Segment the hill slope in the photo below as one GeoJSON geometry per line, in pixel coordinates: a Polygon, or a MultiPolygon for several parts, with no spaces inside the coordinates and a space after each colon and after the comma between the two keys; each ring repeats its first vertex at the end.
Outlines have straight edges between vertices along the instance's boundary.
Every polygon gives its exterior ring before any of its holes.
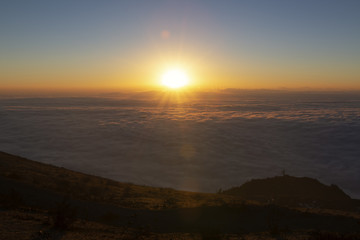
{"type": "Polygon", "coordinates": [[[110,204],[121,207],[137,209],[164,209],[182,207],[195,207],[205,205],[218,205],[224,202],[232,202],[239,198],[229,196],[224,196],[213,194],[178,191],[173,189],[134,185],[130,183],[123,183],[104,178],[81,173],[73,171],[63,168],[41,163],[2,152],[0,152],[0,177],[13,180],[17,182],[29,185],[82,200],[92,201],[110,204]]]}
{"type": "Polygon", "coordinates": [[[253,200],[265,203],[270,203],[296,207],[314,207],[323,208],[346,209],[355,209],[357,205],[356,201],[352,199],[347,195],[338,187],[335,185],[328,186],[321,183],[318,180],[305,177],[295,177],[287,175],[263,179],[252,180],[239,187],[235,187],[222,192],[227,195],[238,196],[246,199],[253,200]]]}
{"type": "MultiPolygon", "coordinates": [[[[246,201],[241,197],[236,196],[237,192],[225,191],[226,194],[211,194],[186,192],[169,189],[149,187],[117,182],[99,177],[84,174],[30,160],[0,152],[0,239],[30,239],[19,237],[30,232],[36,233],[39,229],[52,232],[50,225],[41,223],[46,221],[47,212],[53,212],[61,206],[62,199],[67,196],[67,204],[78,213],[75,228],[62,233],[62,239],[104,239],[103,237],[95,238],[91,236],[103,236],[105,232],[110,236],[106,239],[119,239],[116,234],[126,231],[131,233],[133,239],[137,239],[133,234],[144,234],[144,226],[146,226],[146,235],[150,232],[166,237],[160,239],[175,238],[169,235],[174,233],[183,234],[219,234],[260,234],[265,233],[273,235],[307,233],[315,229],[320,230],[347,233],[360,232],[360,216],[350,212],[300,210],[265,204],[254,203],[246,201]],[[93,224],[101,224],[102,231],[97,232],[92,228],[93,224]],[[80,237],[68,238],[68,233],[87,237],[80,237]],[[13,229],[1,228],[1,226],[17,226],[13,229]]],[[[141,239],[154,239],[142,235],[141,239]]],[[[179,239],[199,239],[201,238],[185,238],[179,239]]],[[[341,199],[348,199],[345,194],[341,199]]]]}

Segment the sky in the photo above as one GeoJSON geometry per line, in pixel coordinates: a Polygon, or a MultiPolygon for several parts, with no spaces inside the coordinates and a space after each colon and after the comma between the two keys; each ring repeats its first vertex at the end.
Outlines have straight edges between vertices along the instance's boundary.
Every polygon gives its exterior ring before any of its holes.
{"type": "Polygon", "coordinates": [[[222,1],[208,0],[184,0],[180,1],[168,0],[157,0],[51,1],[2,0],[0,6],[0,91],[115,91],[127,89],[147,90],[160,88],[160,80],[163,73],[174,67],[183,69],[190,78],[190,87],[198,89],[218,89],[231,88],[254,89],[281,89],[285,88],[316,89],[360,89],[360,0],[320,0],[316,1],[304,0],[300,1],[290,0],[226,0],[222,1]]]}

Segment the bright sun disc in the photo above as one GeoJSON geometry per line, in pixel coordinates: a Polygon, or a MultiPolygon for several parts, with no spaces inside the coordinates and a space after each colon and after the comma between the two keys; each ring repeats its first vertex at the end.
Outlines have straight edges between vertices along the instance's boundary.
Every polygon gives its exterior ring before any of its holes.
{"type": "Polygon", "coordinates": [[[162,77],[162,84],[166,86],[166,87],[173,88],[173,89],[182,87],[186,86],[189,82],[189,79],[186,73],[183,71],[179,69],[174,69],[166,71],[162,77]]]}

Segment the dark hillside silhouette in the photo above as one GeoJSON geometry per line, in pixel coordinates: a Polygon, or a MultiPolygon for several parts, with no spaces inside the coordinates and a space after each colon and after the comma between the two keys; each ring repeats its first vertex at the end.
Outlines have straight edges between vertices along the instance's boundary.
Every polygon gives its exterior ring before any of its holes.
{"type": "Polygon", "coordinates": [[[258,201],[265,203],[270,203],[290,206],[295,207],[316,207],[342,209],[352,209],[356,208],[357,203],[341,190],[338,186],[334,185],[327,186],[319,182],[318,180],[306,177],[295,177],[286,175],[263,179],[252,180],[238,187],[236,187],[223,191],[223,194],[238,196],[246,199],[258,201]]]}
{"type": "MultiPolygon", "coordinates": [[[[326,186],[313,179],[286,176],[248,182],[240,187],[225,191],[224,194],[185,192],[172,189],[159,188],[123,183],[80,173],[0,152],[0,226],[9,226],[19,222],[18,227],[0,229],[0,239],[27,239],[29,238],[9,237],[15,230],[28,236],[35,234],[33,239],[42,239],[48,235],[86,234],[90,231],[100,239],[106,231],[115,239],[155,239],[145,237],[154,234],[165,234],[168,240],[171,234],[197,234],[209,239],[218,239],[225,234],[259,234],[266,233],[272,237],[289,235],[308,234],[314,230],[349,234],[360,233],[360,214],[355,211],[338,211],[316,208],[294,209],[261,202],[271,197],[280,202],[292,202],[296,206],[296,200],[316,199],[321,203],[327,196],[330,203],[344,202],[357,203],[335,186],[326,186]],[[89,225],[102,224],[103,231],[94,231],[89,225]],[[260,202],[248,201],[240,195],[250,199],[256,199],[260,202]],[[110,228],[119,235],[109,233],[110,228]],[[131,238],[118,237],[127,235],[131,238]]],[[[195,238],[181,238],[182,239],[199,239],[195,238]]]]}

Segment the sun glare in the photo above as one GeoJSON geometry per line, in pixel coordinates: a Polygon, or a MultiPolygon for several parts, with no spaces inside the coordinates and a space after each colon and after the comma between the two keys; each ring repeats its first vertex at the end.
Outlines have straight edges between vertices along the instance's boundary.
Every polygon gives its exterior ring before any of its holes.
{"type": "Polygon", "coordinates": [[[175,89],[183,87],[189,84],[189,79],[185,71],[184,71],[180,69],[172,69],[165,72],[162,77],[162,84],[167,87],[170,88],[175,89]]]}

